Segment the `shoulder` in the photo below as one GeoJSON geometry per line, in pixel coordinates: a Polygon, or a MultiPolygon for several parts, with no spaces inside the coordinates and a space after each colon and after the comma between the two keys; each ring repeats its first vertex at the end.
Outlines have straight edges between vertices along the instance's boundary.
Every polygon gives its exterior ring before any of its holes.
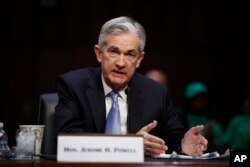
{"type": "Polygon", "coordinates": [[[59,78],[59,83],[61,82],[66,83],[70,85],[82,85],[86,84],[91,80],[98,78],[100,78],[99,77],[101,73],[100,68],[81,68],[83,69],[79,69],[71,71],[65,73],[60,75],[59,78]]]}
{"type": "Polygon", "coordinates": [[[133,77],[131,82],[133,86],[137,88],[137,89],[142,91],[145,92],[152,92],[159,93],[163,94],[161,93],[166,93],[167,91],[167,86],[165,85],[163,85],[143,75],[138,73],[135,73],[134,77],[133,77]]]}
{"type": "Polygon", "coordinates": [[[86,77],[93,76],[93,75],[98,73],[100,70],[99,68],[93,68],[89,67],[91,68],[83,68],[67,72],[60,75],[60,77],[67,77],[65,78],[70,77],[80,77],[78,76],[86,77]]]}

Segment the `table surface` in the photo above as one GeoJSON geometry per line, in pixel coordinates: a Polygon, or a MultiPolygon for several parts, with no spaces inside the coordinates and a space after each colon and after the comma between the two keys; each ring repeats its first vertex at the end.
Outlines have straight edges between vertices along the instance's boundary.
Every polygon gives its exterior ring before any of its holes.
{"type": "Polygon", "coordinates": [[[112,167],[116,166],[123,167],[161,167],[165,166],[172,167],[220,167],[229,167],[229,160],[184,160],[180,159],[176,160],[164,159],[153,159],[155,160],[150,159],[146,159],[144,163],[86,163],[80,163],[64,162],[60,162],[49,160],[1,160],[0,162],[0,166],[3,167],[112,167]]]}

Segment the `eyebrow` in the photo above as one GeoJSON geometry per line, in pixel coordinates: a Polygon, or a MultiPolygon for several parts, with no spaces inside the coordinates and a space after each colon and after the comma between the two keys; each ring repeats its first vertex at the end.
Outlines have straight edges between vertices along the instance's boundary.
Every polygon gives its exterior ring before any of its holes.
{"type": "Polygon", "coordinates": [[[129,53],[134,52],[132,53],[136,53],[136,50],[132,50],[134,49],[126,51],[129,53]]]}
{"type": "Polygon", "coordinates": [[[115,46],[113,46],[113,45],[109,47],[108,50],[111,49],[115,49],[119,50],[119,48],[115,46]]]}
{"type": "MultiPolygon", "coordinates": [[[[112,45],[113,46],[111,46],[107,49],[109,50],[113,49],[121,51],[118,47],[112,45]]],[[[131,50],[127,50],[126,53],[133,53],[137,54],[137,51],[134,49],[129,49],[131,50]]]]}

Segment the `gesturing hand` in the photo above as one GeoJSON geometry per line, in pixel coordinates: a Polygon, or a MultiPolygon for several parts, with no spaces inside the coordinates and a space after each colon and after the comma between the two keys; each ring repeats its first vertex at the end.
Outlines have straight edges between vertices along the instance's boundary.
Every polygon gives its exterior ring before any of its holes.
{"type": "Polygon", "coordinates": [[[182,138],[181,148],[182,146],[182,151],[188,155],[196,156],[200,156],[207,148],[208,141],[201,135],[198,133],[204,129],[204,127],[203,125],[199,125],[199,126],[192,127],[189,131],[186,132],[183,139],[182,138]]]}
{"type": "Polygon", "coordinates": [[[165,144],[164,140],[163,140],[160,138],[150,134],[148,133],[157,126],[157,121],[153,121],[153,122],[145,126],[136,133],[142,135],[144,139],[144,153],[147,155],[158,155],[165,152],[168,148],[165,144]]]}

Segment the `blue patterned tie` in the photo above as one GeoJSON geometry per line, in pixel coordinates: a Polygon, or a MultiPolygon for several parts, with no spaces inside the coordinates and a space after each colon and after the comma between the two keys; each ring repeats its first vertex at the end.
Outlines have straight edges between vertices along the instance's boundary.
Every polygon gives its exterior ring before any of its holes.
{"type": "Polygon", "coordinates": [[[112,105],[108,115],[106,121],[105,133],[110,134],[120,134],[121,132],[121,125],[120,114],[118,102],[118,93],[116,93],[112,91],[112,92],[109,93],[109,97],[110,95],[112,100],[112,105]]]}

